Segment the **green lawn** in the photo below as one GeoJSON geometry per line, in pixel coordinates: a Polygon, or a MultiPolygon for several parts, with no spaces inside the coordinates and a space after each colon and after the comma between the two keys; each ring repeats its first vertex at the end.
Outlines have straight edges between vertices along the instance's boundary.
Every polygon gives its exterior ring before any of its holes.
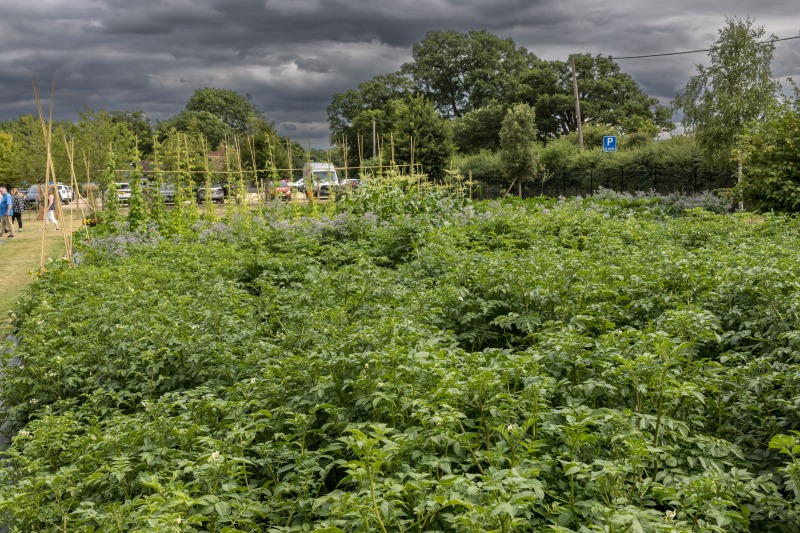
{"type": "MultiPolygon", "coordinates": [[[[23,215],[23,231],[15,234],[14,239],[0,238],[0,249],[3,253],[4,260],[0,262],[0,333],[4,336],[10,332],[11,324],[10,313],[13,309],[18,298],[32,280],[32,273],[40,268],[43,248],[45,257],[62,257],[66,251],[64,237],[81,226],[80,211],[70,207],[64,211],[60,226],[63,231],[55,232],[51,223],[47,232],[42,232],[43,220],[36,220],[37,213],[33,210],[27,210],[23,215]]],[[[15,232],[17,227],[15,222],[15,232]]]]}

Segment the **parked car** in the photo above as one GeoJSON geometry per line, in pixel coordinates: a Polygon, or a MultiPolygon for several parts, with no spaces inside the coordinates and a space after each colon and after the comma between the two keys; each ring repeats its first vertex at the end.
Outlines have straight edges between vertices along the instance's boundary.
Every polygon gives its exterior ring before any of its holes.
{"type": "Polygon", "coordinates": [[[164,203],[174,203],[175,193],[175,186],[171,184],[163,184],[157,193],[163,199],[164,203]]]}
{"type": "Polygon", "coordinates": [[[361,180],[356,178],[349,178],[342,181],[340,185],[343,189],[348,190],[357,190],[361,184],[361,180]]]}
{"type": "Polygon", "coordinates": [[[33,186],[28,189],[25,195],[25,199],[26,205],[30,208],[35,207],[38,202],[39,194],[39,186],[33,186]]]}
{"type": "Polygon", "coordinates": [[[130,201],[131,193],[131,187],[129,183],[125,182],[116,182],[115,184],[117,191],[117,197],[121,203],[127,203],[130,201]]]}
{"type": "MultiPolygon", "coordinates": [[[[42,184],[41,185],[33,186],[28,189],[25,199],[26,205],[35,206],[39,201],[39,190],[45,191],[46,188],[50,188],[54,187],[51,185],[47,187],[42,184]]],[[[72,194],[71,189],[64,185],[58,183],[57,188],[61,202],[64,204],[68,204],[72,198],[72,194]]]]}
{"type": "Polygon", "coordinates": [[[197,193],[197,202],[205,202],[207,193],[209,195],[210,199],[213,203],[224,203],[224,192],[222,186],[218,184],[214,184],[210,188],[202,187],[198,188],[197,193]]]}
{"type": "Polygon", "coordinates": [[[270,198],[274,199],[279,198],[285,200],[291,200],[293,192],[293,183],[287,180],[280,180],[278,181],[269,183],[268,188],[270,198]]]}

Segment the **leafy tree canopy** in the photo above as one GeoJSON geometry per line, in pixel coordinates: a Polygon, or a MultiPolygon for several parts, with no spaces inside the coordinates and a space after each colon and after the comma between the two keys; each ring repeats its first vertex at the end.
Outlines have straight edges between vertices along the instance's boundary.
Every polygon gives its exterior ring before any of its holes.
{"type": "Polygon", "coordinates": [[[4,183],[8,183],[12,175],[12,168],[13,159],[17,149],[12,135],[8,133],[0,131],[0,179],[4,183]]]}
{"type": "Polygon", "coordinates": [[[780,84],[772,77],[771,63],[774,49],[774,42],[762,42],[766,33],[763,27],[756,27],[751,19],[728,18],[709,52],[710,66],[697,65],[697,74],[690,79],[683,92],[676,96],[673,103],[676,109],[683,112],[683,126],[695,132],[700,146],[711,156],[727,158],[748,123],[763,116],[776,101],[780,84]]]}
{"type": "Polygon", "coordinates": [[[357,89],[352,89],[345,92],[334,94],[333,99],[327,110],[332,141],[347,148],[349,161],[356,167],[360,154],[368,158],[377,147],[372,145],[372,127],[374,118],[376,134],[379,137],[388,132],[388,114],[390,102],[401,99],[415,90],[413,82],[402,74],[396,73],[375,77],[358,85],[357,89]]]}
{"type": "MultiPolygon", "coordinates": [[[[583,122],[619,127],[622,133],[638,132],[644,128],[655,136],[659,130],[672,130],[671,111],[668,107],[659,104],[657,99],[647,96],[629,75],[621,72],[620,67],[610,57],[583,55],[575,56],[576,73],[582,118],[583,122]]],[[[536,107],[537,125],[543,137],[554,138],[576,130],[577,123],[570,62],[553,61],[550,65],[555,75],[555,81],[550,92],[542,93],[533,89],[527,101],[536,107]]]]}
{"type": "Polygon", "coordinates": [[[496,150],[499,146],[500,130],[506,111],[505,107],[499,103],[493,102],[475,110],[468,112],[462,117],[453,120],[453,129],[454,141],[460,153],[475,153],[485,149],[496,150]]]}
{"type": "Polygon", "coordinates": [[[744,198],[756,208],[762,210],[800,211],[800,92],[795,88],[794,100],[787,100],[769,109],[763,119],[751,122],[741,139],[747,172],[741,185],[744,198]]]}
{"type": "Polygon", "coordinates": [[[448,122],[438,116],[433,104],[421,94],[392,102],[393,146],[385,148],[393,151],[395,162],[399,164],[420,164],[423,172],[435,179],[443,177],[444,170],[452,153],[451,131],[448,122]]]}
{"type": "MultiPolygon", "coordinates": [[[[550,140],[577,130],[570,66],[568,62],[541,60],[523,47],[517,47],[512,39],[502,39],[484,30],[464,33],[448,30],[431,32],[412,47],[413,61],[403,65],[399,72],[374,78],[352,90],[334,95],[328,113],[334,144],[347,143],[350,154],[357,154],[359,147],[357,138],[370,139],[373,118],[380,133],[388,102],[407,94],[420,91],[430,100],[441,116],[453,120],[454,141],[463,153],[474,153],[484,149],[496,149],[499,144],[500,123],[507,109],[517,103],[526,103],[535,109],[537,137],[541,140],[550,140]]],[[[583,121],[614,128],[625,135],[635,134],[648,143],[659,131],[672,129],[671,110],[646,94],[610,57],[585,55],[575,56],[583,121]]],[[[370,144],[361,142],[362,150],[370,144]]]]}
{"type": "Polygon", "coordinates": [[[109,112],[109,116],[113,123],[122,123],[126,124],[136,139],[140,152],[145,159],[152,154],[153,148],[153,139],[154,129],[151,121],[145,112],[140,110],[132,111],[122,111],[117,110],[109,112]]]}
{"type": "Polygon", "coordinates": [[[523,74],[540,63],[539,59],[524,48],[517,48],[513,40],[500,38],[484,30],[472,30],[465,34],[453,30],[429,32],[412,50],[414,61],[403,65],[402,72],[408,74],[414,81],[417,87],[428,96],[442,116],[461,117],[467,112],[484,106],[494,101],[511,101],[518,92],[523,74]]]}
{"type": "Polygon", "coordinates": [[[252,119],[259,119],[263,122],[263,115],[254,103],[249,95],[244,96],[230,89],[205,88],[196,90],[187,102],[185,108],[185,112],[210,112],[237,134],[243,134],[248,132],[252,119]]]}
{"type": "Polygon", "coordinates": [[[517,104],[508,110],[503,120],[500,135],[500,146],[502,159],[503,171],[509,182],[520,182],[531,176],[534,170],[534,158],[531,149],[536,137],[535,118],[535,111],[528,104],[517,104]]]}
{"type": "Polygon", "coordinates": [[[188,133],[197,136],[201,134],[205,139],[208,146],[212,149],[216,149],[224,141],[226,137],[232,137],[233,132],[229,126],[216,115],[208,111],[187,111],[185,110],[170,119],[160,122],[158,126],[159,138],[163,140],[170,130],[175,130],[188,133]]]}

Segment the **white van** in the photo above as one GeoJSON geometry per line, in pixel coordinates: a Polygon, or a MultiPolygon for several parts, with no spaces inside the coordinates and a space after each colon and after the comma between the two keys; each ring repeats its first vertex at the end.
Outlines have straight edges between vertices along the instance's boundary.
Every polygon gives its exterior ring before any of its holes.
{"type": "Polygon", "coordinates": [[[311,185],[314,195],[319,196],[329,196],[333,191],[334,195],[340,185],[334,165],[330,163],[308,162],[303,166],[303,181],[306,187],[311,185]]]}
{"type": "Polygon", "coordinates": [[[117,195],[120,203],[126,204],[130,201],[131,195],[131,187],[129,183],[125,182],[114,182],[117,190],[117,195]]]}

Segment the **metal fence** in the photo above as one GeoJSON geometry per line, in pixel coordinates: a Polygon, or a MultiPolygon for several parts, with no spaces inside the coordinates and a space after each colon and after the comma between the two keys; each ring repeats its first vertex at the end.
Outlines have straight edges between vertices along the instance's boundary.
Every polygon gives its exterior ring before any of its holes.
{"type": "MultiPolygon", "coordinates": [[[[679,193],[692,194],[732,187],[735,183],[735,177],[727,170],[704,169],[699,167],[677,167],[673,168],[587,169],[557,171],[543,183],[539,180],[523,182],[521,189],[521,197],[546,196],[557,197],[590,196],[601,188],[610,189],[619,192],[635,193],[641,191],[651,191],[661,194],[679,193]]],[[[507,194],[520,195],[520,187],[515,184],[511,189],[508,180],[498,179],[474,180],[472,187],[472,196],[476,199],[490,199],[502,197],[507,194]]]]}

